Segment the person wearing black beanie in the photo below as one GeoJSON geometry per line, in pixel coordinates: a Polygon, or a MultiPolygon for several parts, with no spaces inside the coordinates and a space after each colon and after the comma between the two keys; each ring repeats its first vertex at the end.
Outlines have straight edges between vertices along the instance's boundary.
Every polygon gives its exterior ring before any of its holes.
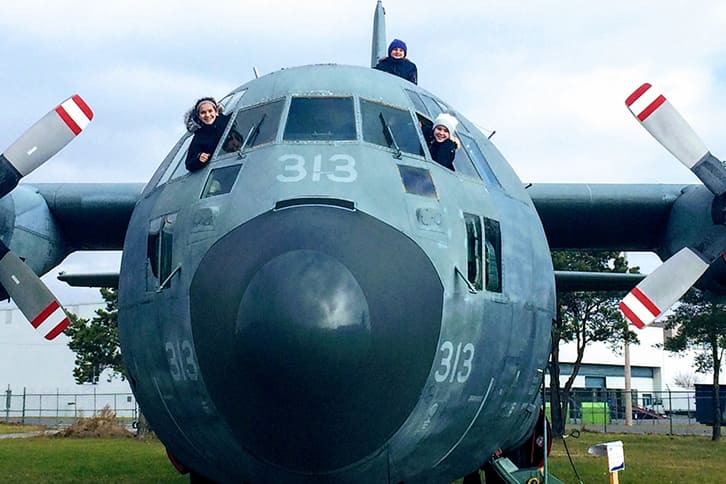
{"type": "Polygon", "coordinates": [[[403,78],[417,85],[417,66],[407,58],[407,46],[401,39],[394,39],[390,44],[388,50],[388,56],[380,60],[374,68],[403,78]]]}

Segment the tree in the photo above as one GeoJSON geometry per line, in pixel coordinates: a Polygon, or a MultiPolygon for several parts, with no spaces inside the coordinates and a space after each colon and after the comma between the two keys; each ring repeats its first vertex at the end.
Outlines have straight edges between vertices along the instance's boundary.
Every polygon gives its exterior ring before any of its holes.
{"type": "Polygon", "coordinates": [[[693,389],[697,381],[696,375],[694,373],[686,372],[679,372],[675,374],[673,379],[673,383],[678,386],[684,388],[693,389]]]}
{"type": "MultiPolygon", "coordinates": [[[[557,292],[557,314],[552,326],[552,347],[549,365],[550,379],[550,399],[553,436],[564,435],[565,419],[569,407],[571,390],[583,361],[585,349],[591,342],[607,342],[617,348],[626,340],[631,343],[637,343],[637,336],[627,329],[627,325],[618,307],[618,303],[623,296],[621,292],[578,292],[557,292]],[[559,347],[561,342],[576,342],[576,356],[571,374],[566,381],[564,387],[560,387],[559,347]]],[[[624,254],[613,251],[556,251],[552,253],[553,265],[556,270],[592,272],[638,273],[638,267],[629,268],[624,254]]]]}
{"type": "Polygon", "coordinates": [[[73,372],[76,382],[80,384],[87,383],[96,384],[104,370],[111,369],[109,381],[116,377],[126,378],[119,343],[117,311],[118,307],[118,294],[117,289],[101,288],[100,292],[106,303],[105,307],[95,311],[96,316],[89,320],[70,313],[68,315],[71,322],[64,332],[70,339],[68,346],[76,354],[75,365],[73,372]]]}
{"type": "Polygon", "coordinates": [[[664,342],[664,348],[669,351],[680,352],[690,349],[697,351],[694,361],[694,368],[699,373],[706,373],[713,372],[712,389],[713,414],[712,427],[712,441],[719,441],[721,434],[721,405],[719,391],[720,371],[726,345],[726,305],[716,303],[709,300],[704,292],[693,288],[681,299],[681,303],[665,321],[665,328],[675,330],[675,334],[664,342]]]}

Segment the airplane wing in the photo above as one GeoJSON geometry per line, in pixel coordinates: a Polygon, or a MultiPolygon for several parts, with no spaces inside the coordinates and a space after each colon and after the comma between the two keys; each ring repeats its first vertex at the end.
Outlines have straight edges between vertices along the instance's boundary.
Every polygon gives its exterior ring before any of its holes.
{"type": "Polygon", "coordinates": [[[674,204],[681,194],[690,185],[642,184],[531,184],[527,190],[542,221],[551,250],[595,250],[656,251],[662,247],[664,234],[674,204]]]}
{"type": "MultiPolygon", "coordinates": [[[[695,188],[685,185],[640,184],[530,184],[527,189],[541,218],[551,250],[608,250],[651,251],[662,253],[668,225],[674,205],[683,192],[695,188]]],[[[557,291],[629,291],[646,277],[641,274],[596,273],[567,271],[554,271],[557,291]]]]}
{"type": "Polygon", "coordinates": [[[64,243],[68,246],[70,252],[81,250],[122,250],[127,226],[134,207],[142,192],[144,184],[138,183],[54,183],[52,184],[36,184],[32,186],[45,201],[52,216],[63,236],[64,243]]]}

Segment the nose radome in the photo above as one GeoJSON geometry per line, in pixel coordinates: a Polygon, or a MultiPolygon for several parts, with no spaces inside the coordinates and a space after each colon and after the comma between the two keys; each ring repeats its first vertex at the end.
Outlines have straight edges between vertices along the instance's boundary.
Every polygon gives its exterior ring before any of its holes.
{"type": "Polygon", "coordinates": [[[339,261],[327,254],[315,250],[305,249],[286,252],[274,258],[261,267],[251,280],[242,297],[236,322],[235,335],[240,344],[237,350],[257,382],[276,382],[270,389],[270,393],[279,393],[276,398],[285,398],[291,391],[300,405],[322,405],[331,400],[331,396],[349,391],[348,387],[356,383],[349,378],[356,374],[371,347],[370,313],[367,300],[360,286],[350,271],[339,261]]]}
{"type": "Polygon", "coordinates": [[[414,406],[431,369],[440,330],[443,296],[441,281],[425,252],[405,234],[363,212],[328,206],[299,206],[266,213],[232,230],[213,245],[202,260],[192,280],[190,308],[197,356],[203,377],[215,405],[244,449],[259,459],[295,472],[322,473],[348,466],[376,452],[402,424],[414,406]]]}

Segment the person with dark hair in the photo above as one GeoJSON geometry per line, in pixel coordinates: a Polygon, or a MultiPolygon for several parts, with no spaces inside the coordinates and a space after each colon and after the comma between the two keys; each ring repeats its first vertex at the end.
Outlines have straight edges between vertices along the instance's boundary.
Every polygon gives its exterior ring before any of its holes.
{"type": "Polygon", "coordinates": [[[185,120],[188,131],[194,133],[187,155],[185,164],[188,171],[195,171],[204,167],[211,157],[229,121],[229,116],[222,114],[224,108],[212,97],[205,97],[198,100],[192,109],[186,113],[185,120]]]}
{"type": "Polygon", "coordinates": [[[459,147],[460,143],[458,139],[453,135],[458,125],[458,121],[453,115],[445,113],[440,113],[431,126],[422,126],[422,131],[431,155],[434,161],[447,168],[453,171],[455,169],[453,163],[456,151],[459,147]]]}
{"type": "Polygon", "coordinates": [[[374,68],[398,76],[411,82],[417,85],[417,68],[415,64],[407,58],[407,46],[401,39],[394,39],[390,44],[388,50],[388,56],[380,60],[374,68]]]}

